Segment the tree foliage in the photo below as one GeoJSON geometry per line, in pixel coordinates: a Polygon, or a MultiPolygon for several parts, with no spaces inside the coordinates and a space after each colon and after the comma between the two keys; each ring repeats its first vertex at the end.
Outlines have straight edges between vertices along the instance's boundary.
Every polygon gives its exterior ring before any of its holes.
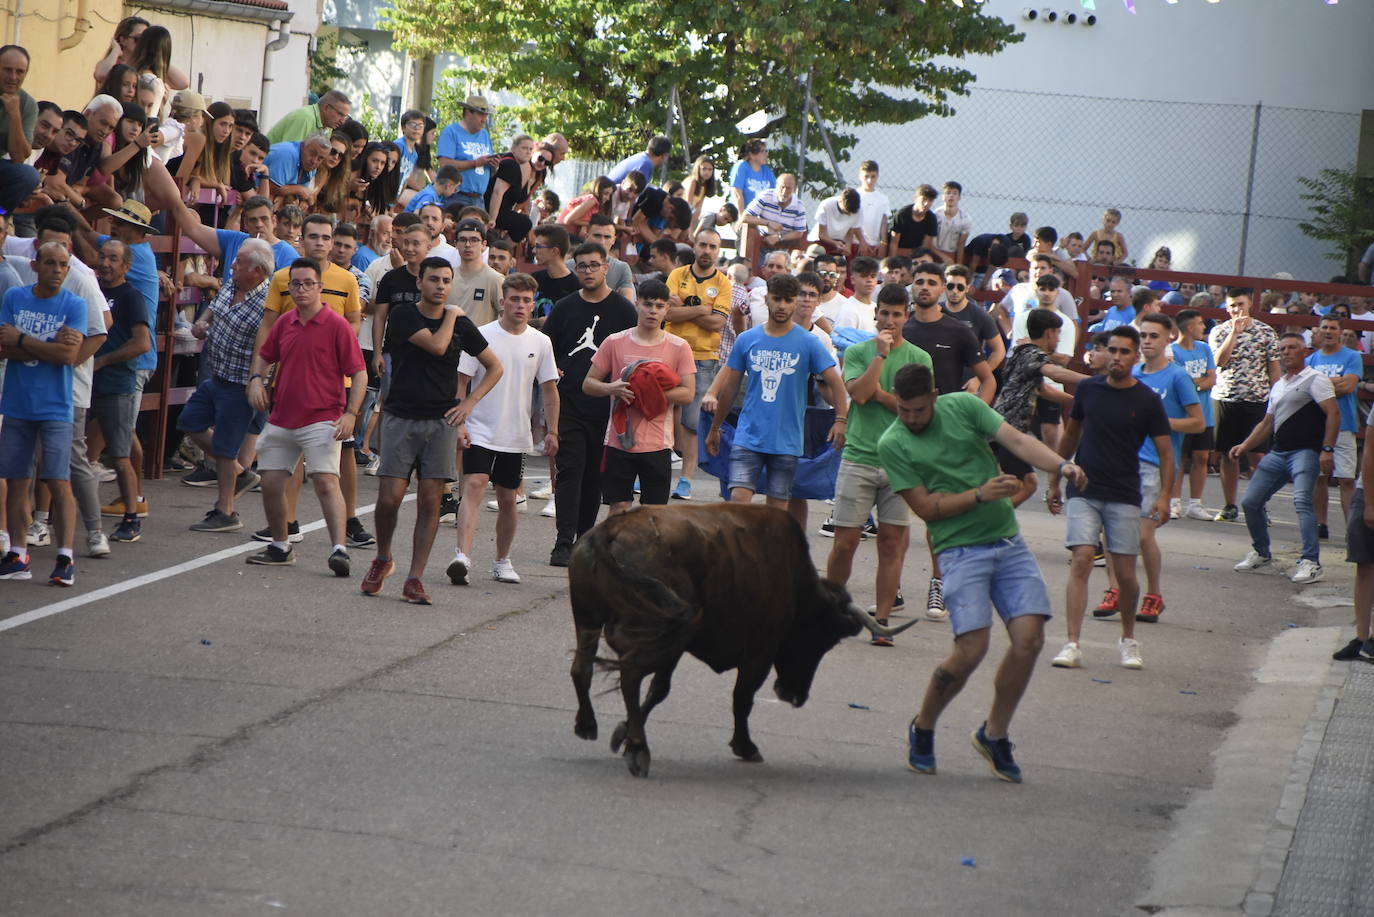
{"type": "MultiPolygon", "coordinates": [[[[392,29],[395,43],[417,56],[445,51],[464,56],[471,66],[467,76],[474,87],[507,91],[526,101],[510,114],[532,133],[559,130],[569,137],[576,156],[613,159],[642,149],[648,136],[665,130],[670,94],[677,87],[691,149],[680,150],[680,133],[674,128],[674,161],[681,166],[702,152],[713,155],[719,164],[733,160],[748,137],[796,138],[801,125],[804,76],[811,73],[814,97],[827,124],[837,156],[843,161],[856,140],[845,127],[871,123],[903,123],[930,115],[953,115],[952,97],[966,93],[974,75],[951,62],[972,54],[991,54],[1023,37],[1001,19],[983,14],[975,2],[960,8],[948,0],[625,0],[602,4],[563,0],[508,4],[462,0],[396,0],[383,14],[383,27],[392,29]],[[735,123],[762,109],[771,112],[766,126],[745,136],[735,123]]],[[[819,178],[825,171],[817,158],[807,175],[819,178]]],[[[818,137],[807,146],[820,154],[818,137]]]]}
{"type": "Polygon", "coordinates": [[[1298,177],[1298,183],[1308,190],[1298,196],[1309,204],[1310,220],[1298,223],[1302,233],[1331,245],[1326,257],[1339,262],[1346,273],[1353,275],[1354,264],[1366,247],[1374,242],[1374,181],[1358,177],[1354,169],[1328,169],[1320,170],[1318,177],[1298,177]]]}

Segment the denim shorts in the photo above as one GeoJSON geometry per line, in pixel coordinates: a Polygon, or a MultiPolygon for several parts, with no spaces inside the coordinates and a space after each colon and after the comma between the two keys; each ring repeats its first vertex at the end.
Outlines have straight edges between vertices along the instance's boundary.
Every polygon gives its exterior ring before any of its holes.
{"type": "Polygon", "coordinates": [[[991,627],[994,608],[1004,623],[1022,615],[1039,615],[1048,620],[1052,615],[1047,588],[1034,557],[1021,536],[1017,535],[994,543],[950,548],[940,553],[938,559],[942,573],[943,595],[951,626],[956,637],[969,632],[991,627]]]}
{"type": "Polygon", "coordinates": [[[1141,460],[1138,464],[1142,495],[1139,511],[1140,518],[1150,518],[1158,501],[1162,485],[1161,472],[1159,466],[1141,460]]]}
{"type": "Polygon", "coordinates": [[[246,396],[246,386],[226,381],[216,376],[211,376],[199,384],[186,403],[178,419],[178,429],[188,432],[202,432],[213,427],[212,454],[221,457],[237,457],[246,435],[261,433],[265,427],[267,414],[253,409],[246,396]]]}
{"type": "Polygon", "coordinates": [[[768,473],[766,496],[775,499],[790,499],[799,457],[792,455],[781,455],[758,453],[735,444],[732,448],[729,465],[729,488],[745,488],[754,492],[758,491],[757,483],[760,471],[766,468],[768,473]]]}
{"type": "Polygon", "coordinates": [[[718,372],[719,360],[695,360],[695,383],[693,400],[682,408],[682,426],[695,434],[698,429],[701,401],[715,379],[718,372]]]}
{"type": "Polygon", "coordinates": [[[5,416],[0,432],[0,479],[33,479],[35,472],[35,456],[42,455],[41,480],[70,480],[70,471],[73,425],[72,421],[37,421],[5,416]]]}
{"type": "Polygon", "coordinates": [[[1105,531],[1106,549],[1110,554],[1139,555],[1140,535],[1140,507],[1133,504],[1078,497],[1068,499],[1066,511],[1067,525],[1065,544],[1069,548],[1085,545],[1097,545],[1100,537],[1105,531]]]}

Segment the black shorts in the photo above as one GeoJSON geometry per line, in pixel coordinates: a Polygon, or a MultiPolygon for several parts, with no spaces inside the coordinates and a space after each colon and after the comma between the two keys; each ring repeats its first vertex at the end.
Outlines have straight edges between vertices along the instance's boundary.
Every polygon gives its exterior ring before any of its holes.
{"type": "Polygon", "coordinates": [[[604,449],[601,478],[603,502],[609,504],[632,502],[634,498],[633,485],[637,477],[641,484],[640,505],[666,505],[669,501],[671,478],[671,451],[667,449],[650,452],[628,452],[607,446],[604,449]]]}
{"type": "Polygon", "coordinates": [[[993,452],[999,466],[1004,473],[1013,475],[1018,478],[1023,478],[1027,475],[1033,473],[1035,468],[1005,448],[999,443],[991,443],[993,452]]]}
{"type": "Polygon", "coordinates": [[[1263,419],[1266,411],[1266,404],[1262,402],[1228,401],[1217,401],[1215,405],[1215,449],[1224,455],[1233,447],[1242,443],[1263,419]]]}
{"type": "Polygon", "coordinates": [[[1365,495],[1363,488],[1357,488],[1351,501],[1349,519],[1347,526],[1347,547],[1346,562],[1361,564],[1374,563],[1374,530],[1364,524],[1363,518],[1365,495]]]}
{"type": "Polygon", "coordinates": [[[525,457],[523,453],[498,452],[478,445],[471,445],[463,450],[462,472],[464,477],[474,474],[486,475],[495,486],[512,490],[517,489],[522,483],[525,457]]]}
{"type": "Polygon", "coordinates": [[[1181,456],[1185,459],[1196,452],[1206,454],[1211,452],[1214,448],[1215,432],[1215,427],[1209,427],[1198,433],[1184,434],[1181,446],[1181,456]]]}
{"type": "Polygon", "coordinates": [[[1037,396],[1036,401],[1036,414],[1038,423],[1056,425],[1060,424],[1062,419],[1062,408],[1057,402],[1037,396]]]}

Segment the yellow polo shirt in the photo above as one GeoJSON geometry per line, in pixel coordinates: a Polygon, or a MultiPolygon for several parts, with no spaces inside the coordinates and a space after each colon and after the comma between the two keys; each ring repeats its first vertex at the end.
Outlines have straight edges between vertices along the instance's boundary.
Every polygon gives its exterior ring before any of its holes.
{"type": "MultiPolygon", "coordinates": [[[[670,273],[666,281],[669,291],[685,303],[689,297],[696,296],[713,311],[728,319],[732,302],[732,282],[727,275],[718,270],[704,280],[699,280],[693,273],[691,264],[676,268],[670,273]]],[[[694,360],[714,360],[719,358],[720,331],[710,332],[693,321],[667,323],[666,330],[682,338],[691,346],[694,360]]]]}

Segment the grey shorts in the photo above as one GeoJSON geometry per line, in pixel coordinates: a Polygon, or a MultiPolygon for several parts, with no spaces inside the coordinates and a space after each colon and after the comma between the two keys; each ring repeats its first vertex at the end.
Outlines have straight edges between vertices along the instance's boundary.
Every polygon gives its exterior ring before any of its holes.
{"type": "Polygon", "coordinates": [[[1333,477],[1346,480],[1354,480],[1358,474],[1358,457],[1355,432],[1350,431],[1341,431],[1335,444],[1334,451],[1334,468],[1333,477]]]}
{"type": "Polygon", "coordinates": [[[128,393],[100,394],[93,395],[88,415],[97,422],[106,441],[106,453],[115,458],[127,458],[130,454],[134,428],[137,418],[140,395],[138,391],[128,393]]]}
{"type": "Polygon", "coordinates": [[[885,469],[842,459],[837,473],[832,513],[834,526],[844,528],[863,528],[869,513],[876,506],[878,523],[909,526],[909,513],[906,503],[892,488],[885,469]]]}
{"type": "Polygon", "coordinates": [[[1070,548],[1086,545],[1097,545],[1100,537],[1105,533],[1105,547],[1110,554],[1139,555],[1140,535],[1140,509],[1133,504],[1078,497],[1068,499],[1066,511],[1067,525],[1065,545],[1070,548]]]}
{"type": "Polygon", "coordinates": [[[377,475],[409,480],[413,472],[421,479],[453,481],[456,477],[457,428],[451,426],[443,419],[406,419],[387,413],[381,428],[381,460],[377,475]]]}
{"type": "Polygon", "coordinates": [[[682,408],[681,418],[683,427],[694,433],[698,430],[701,401],[716,377],[719,366],[719,360],[695,360],[696,371],[693,400],[682,408]]]}

